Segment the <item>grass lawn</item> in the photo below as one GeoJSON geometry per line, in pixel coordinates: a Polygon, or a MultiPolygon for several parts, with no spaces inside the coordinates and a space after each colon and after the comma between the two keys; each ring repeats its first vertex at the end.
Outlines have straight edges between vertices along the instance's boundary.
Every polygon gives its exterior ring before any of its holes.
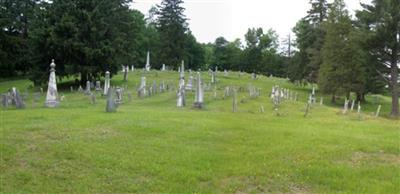
{"type": "MultiPolygon", "coordinates": [[[[205,110],[192,109],[193,93],[188,94],[186,108],[176,108],[176,93],[171,91],[143,99],[136,98],[136,90],[142,72],[129,73],[128,83],[122,82],[122,75],[113,76],[112,85],[127,85],[134,97],[132,102],[128,102],[126,94],[123,103],[116,113],[105,113],[105,99],[97,94],[97,104],[91,104],[89,97],[77,92],[59,91],[65,95],[65,99],[56,109],[44,108],[44,93],[39,104],[33,102],[33,93],[39,89],[30,87],[26,110],[0,109],[0,175],[0,192],[5,193],[400,193],[400,121],[387,118],[390,108],[390,98],[378,95],[383,117],[376,118],[371,114],[379,106],[368,97],[369,103],[363,104],[363,113],[360,119],[355,112],[345,115],[341,114],[341,105],[314,105],[308,117],[304,117],[305,104],[310,88],[298,88],[283,79],[262,77],[251,81],[249,73],[240,78],[237,73],[231,73],[228,77],[218,74],[218,98],[214,100],[212,90],[205,93],[205,110]],[[280,109],[282,116],[276,116],[272,109],[272,104],[267,94],[275,84],[295,90],[299,93],[300,102],[283,102],[280,109]],[[223,99],[224,86],[229,85],[246,87],[250,84],[262,88],[262,96],[251,100],[246,92],[239,93],[238,113],[232,113],[232,98],[223,99]],[[264,106],[265,113],[259,112],[260,106],[264,106]]],[[[178,72],[153,72],[146,74],[148,86],[155,80],[159,83],[162,79],[176,87],[178,80],[178,72]]],[[[23,93],[31,83],[26,80],[0,82],[0,93],[13,86],[17,86],[23,93]]],[[[211,79],[207,73],[203,73],[203,79],[207,82],[211,79]]]]}

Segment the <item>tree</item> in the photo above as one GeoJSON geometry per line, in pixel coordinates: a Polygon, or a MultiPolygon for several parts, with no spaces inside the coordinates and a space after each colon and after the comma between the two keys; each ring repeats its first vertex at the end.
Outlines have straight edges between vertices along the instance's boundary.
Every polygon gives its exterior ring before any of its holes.
{"type": "Polygon", "coordinates": [[[136,57],[134,52],[132,52],[135,42],[131,38],[135,36],[135,26],[133,26],[134,14],[129,8],[127,0],[54,0],[49,3],[45,1],[41,4],[41,11],[37,13],[32,34],[31,43],[33,52],[32,59],[35,64],[31,78],[36,83],[40,83],[46,80],[49,61],[53,58],[56,59],[57,67],[57,73],[59,78],[72,75],[81,75],[81,83],[101,76],[106,70],[116,73],[121,64],[128,64],[136,57]]]}
{"type": "Polygon", "coordinates": [[[313,43],[314,39],[313,32],[313,25],[305,18],[301,18],[303,19],[299,20],[293,30],[296,36],[296,40],[294,45],[297,47],[298,51],[294,53],[293,59],[289,65],[288,70],[288,76],[292,82],[298,81],[302,82],[307,76],[307,66],[310,61],[309,55],[308,57],[307,49],[310,48],[313,43]]]}
{"type": "Polygon", "coordinates": [[[399,71],[400,45],[400,0],[373,0],[371,5],[363,4],[363,10],[357,13],[358,18],[371,33],[368,40],[368,45],[370,52],[381,65],[376,70],[387,82],[391,91],[392,100],[391,115],[395,117],[399,117],[399,71]]]}
{"type": "Polygon", "coordinates": [[[345,94],[349,99],[351,90],[357,93],[361,93],[364,91],[365,81],[365,71],[362,65],[361,58],[359,51],[358,45],[355,40],[357,36],[353,28],[352,23],[344,4],[343,0],[335,0],[330,9],[328,20],[326,23],[326,36],[324,41],[322,55],[323,53],[323,62],[319,71],[320,75],[318,81],[319,86],[322,92],[332,94],[332,102],[335,102],[335,96],[341,94],[345,94]]]}
{"type": "Polygon", "coordinates": [[[323,25],[324,21],[327,19],[327,15],[328,5],[327,0],[310,0],[310,3],[312,6],[311,10],[308,11],[307,19],[313,26],[313,37],[312,44],[308,47],[306,51],[309,57],[310,61],[306,67],[307,77],[306,77],[309,82],[315,83],[318,78],[318,72],[320,67],[322,63],[322,55],[321,51],[324,43],[325,33],[323,25]]]}
{"type": "Polygon", "coordinates": [[[13,76],[19,73],[27,73],[31,65],[28,55],[29,51],[28,41],[30,33],[30,27],[36,5],[38,0],[21,0],[17,1],[13,0],[2,0],[0,3],[0,51],[0,77],[8,77],[13,76]]]}
{"type": "Polygon", "coordinates": [[[188,30],[188,26],[186,17],[183,12],[186,9],[182,7],[183,0],[163,0],[160,5],[157,6],[157,28],[160,35],[161,48],[160,59],[168,65],[173,66],[177,68],[181,61],[190,58],[186,54],[185,48],[186,44],[187,38],[186,34],[188,30]]]}

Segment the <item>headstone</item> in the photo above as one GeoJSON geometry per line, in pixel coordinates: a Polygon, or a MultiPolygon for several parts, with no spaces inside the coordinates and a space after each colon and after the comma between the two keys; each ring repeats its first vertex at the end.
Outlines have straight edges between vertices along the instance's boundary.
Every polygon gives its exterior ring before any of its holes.
{"type": "Polygon", "coordinates": [[[122,100],[123,93],[122,88],[118,87],[118,89],[117,87],[115,91],[116,93],[116,98],[115,100],[116,104],[122,104],[123,102],[123,98],[122,100]]]}
{"type": "Polygon", "coordinates": [[[181,107],[185,106],[186,102],[185,101],[185,88],[184,71],[184,64],[183,60],[181,66],[180,70],[180,74],[178,90],[177,95],[177,107],[181,107]]]}
{"type": "Polygon", "coordinates": [[[146,71],[150,71],[151,66],[150,63],[150,53],[148,50],[147,54],[146,63],[145,67],[146,71]]]}
{"type": "Polygon", "coordinates": [[[253,80],[257,79],[257,77],[256,73],[253,72],[252,75],[252,79],[255,79],[253,80]]]}
{"type": "Polygon", "coordinates": [[[354,109],[355,104],[355,100],[353,98],[351,106],[351,111],[355,110],[354,109]]]}
{"type": "Polygon", "coordinates": [[[116,102],[114,101],[114,97],[113,95],[114,91],[113,91],[114,89],[110,87],[109,89],[108,87],[107,93],[108,91],[107,95],[106,108],[106,112],[116,112],[118,106],[116,102]]]}
{"type": "Polygon", "coordinates": [[[265,112],[264,108],[265,107],[261,105],[260,108],[260,112],[263,113],[265,112]]]}
{"type": "Polygon", "coordinates": [[[146,90],[146,77],[141,77],[141,81],[140,85],[138,89],[138,97],[142,98],[146,96],[147,91],[146,90]]]}
{"type": "Polygon", "coordinates": [[[11,93],[11,97],[12,103],[17,109],[21,109],[25,108],[25,104],[21,96],[19,91],[14,87],[13,87],[10,92],[11,93]]]}
{"type": "Polygon", "coordinates": [[[9,101],[9,99],[10,97],[8,93],[6,94],[2,94],[2,105],[4,108],[8,108],[9,104],[10,99],[9,101]]]}
{"type": "Polygon", "coordinates": [[[190,75],[187,83],[185,88],[187,89],[185,90],[192,91],[193,89],[193,77],[194,76],[190,75]]]}
{"type": "Polygon", "coordinates": [[[78,91],[78,92],[82,93],[83,91],[83,90],[82,86],[79,86],[78,91]]]}
{"type": "Polygon", "coordinates": [[[128,66],[124,66],[125,71],[124,69],[124,75],[123,80],[126,81],[127,81],[128,77],[129,66],[128,68],[128,66]]]}
{"type": "Polygon", "coordinates": [[[73,86],[70,86],[70,91],[73,92],[74,90],[73,91],[73,86]]]}
{"type": "Polygon", "coordinates": [[[232,111],[233,112],[237,112],[237,91],[234,87],[233,91],[233,95],[232,93],[233,98],[232,111]]]}
{"type": "Polygon", "coordinates": [[[228,76],[228,72],[225,68],[224,72],[224,76],[227,77],[228,76]]]}
{"type": "Polygon", "coordinates": [[[305,112],[304,117],[307,117],[309,113],[309,111],[311,104],[309,101],[306,105],[306,109],[305,112]]]}
{"type": "Polygon", "coordinates": [[[61,102],[64,101],[65,97],[64,94],[61,94],[60,96],[60,100],[61,102]]]}
{"type": "Polygon", "coordinates": [[[86,90],[85,91],[86,95],[90,95],[91,94],[91,90],[90,81],[87,81],[86,84],[86,90]]]}
{"type": "Polygon", "coordinates": [[[359,101],[358,103],[358,107],[357,112],[359,119],[361,119],[361,106],[359,101]]]}
{"type": "Polygon", "coordinates": [[[375,117],[379,117],[381,109],[381,105],[379,105],[375,114],[375,117]]]}
{"type": "Polygon", "coordinates": [[[194,106],[195,108],[199,108],[199,109],[203,108],[204,96],[204,91],[203,84],[201,78],[200,72],[197,72],[197,77],[196,90],[194,106]]]}
{"type": "Polygon", "coordinates": [[[161,71],[165,71],[166,69],[165,64],[162,64],[162,66],[161,71]]]}
{"type": "Polygon", "coordinates": [[[90,98],[91,96],[91,104],[96,104],[96,95],[95,94],[91,94],[90,98]]]}
{"type": "Polygon", "coordinates": [[[55,68],[56,66],[53,59],[50,65],[50,74],[49,78],[48,87],[45,104],[48,107],[52,108],[58,106],[59,103],[57,99],[57,94],[58,96],[57,90],[56,77],[55,72],[55,68]]]}
{"type": "Polygon", "coordinates": [[[216,83],[216,73],[217,72],[213,71],[211,73],[211,83],[214,84],[216,83]]]}
{"type": "Polygon", "coordinates": [[[96,81],[95,91],[96,90],[97,91],[101,91],[102,90],[101,86],[101,82],[100,81],[96,81]]]}
{"type": "Polygon", "coordinates": [[[348,112],[348,108],[349,100],[345,99],[343,110],[343,114],[346,114],[348,112]]]}
{"type": "Polygon", "coordinates": [[[157,94],[157,86],[156,81],[153,81],[152,89],[151,90],[153,94],[153,95],[157,94]]]}
{"type": "Polygon", "coordinates": [[[104,88],[103,95],[108,95],[108,90],[110,87],[110,73],[111,72],[107,71],[105,73],[105,79],[104,88]]]}
{"type": "Polygon", "coordinates": [[[131,64],[131,72],[134,72],[134,68],[135,69],[133,64],[132,66],[131,64]]]}

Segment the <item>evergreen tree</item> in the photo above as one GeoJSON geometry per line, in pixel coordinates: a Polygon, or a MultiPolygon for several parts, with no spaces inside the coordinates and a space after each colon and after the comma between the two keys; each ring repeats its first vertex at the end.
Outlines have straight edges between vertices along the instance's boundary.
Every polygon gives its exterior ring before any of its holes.
{"type": "Polygon", "coordinates": [[[379,73],[387,82],[391,90],[392,102],[391,115],[396,117],[399,116],[399,71],[400,45],[400,0],[373,0],[371,5],[363,4],[364,10],[357,13],[357,15],[361,23],[363,23],[365,28],[369,30],[370,34],[367,41],[369,50],[373,57],[381,64],[380,67],[376,67],[375,71],[379,73]]]}
{"type": "Polygon", "coordinates": [[[37,84],[46,80],[49,61],[54,58],[57,64],[57,73],[59,78],[72,75],[81,75],[81,82],[97,78],[107,70],[115,74],[122,64],[128,64],[137,56],[132,52],[135,42],[130,39],[135,36],[133,21],[134,14],[129,9],[128,0],[53,0],[51,3],[43,2],[35,20],[35,27],[32,33],[31,43],[33,52],[33,60],[36,65],[33,70],[31,79],[37,84]]]}
{"type": "Polygon", "coordinates": [[[188,60],[185,49],[187,38],[186,34],[188,30],[188,26],[186,17],[184,13],[185,8],[182,7],[183,0],[163,0],[160,5],[157,6],[158,11],[157,12],[157,28],[160,35],[161,47],[159,48],[163,51],[160,54],[160,58],[162,62],[173,67],[178,68],[178,66],[181,62],[181,60],[188,60]]]}
{"type": "Polygon", "coordinates": [[[326,23],[326,38],[323,47],[323,62],[319,71],[320,75],[318,80],[319,86],[322,92],[332,94],[332,102],[335,102],[335,95],[345,94],[349,98],[351,91],[362,93],[365,85],[365,71],[362,65],[361,58],[355,39],[357,37],[354,31],[351,20],[345,8],[344,0],[335,0],[330,9],[328,20],[326,23]]]}

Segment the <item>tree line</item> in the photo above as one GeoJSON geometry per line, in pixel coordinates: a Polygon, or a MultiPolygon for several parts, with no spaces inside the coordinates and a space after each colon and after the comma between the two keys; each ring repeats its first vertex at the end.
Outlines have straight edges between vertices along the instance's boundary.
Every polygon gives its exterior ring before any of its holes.
{"type": "Polygon", "coordinates": [[[306,16],[297,22],[293,30],[297,37],[295,45],[298,49],[290,61],[287,73],[291,81],[301,83],[317,83],[321,92],[332,95],[331,101],[335,103],[337,96],[346,96],[349,100],[351,92],[355,94],[358,101],[365,102],[365,95],[369,93],[382,93],[389,89],[392,99],[392,108],[391,115],[399,116],[399,80],[400,32],[400,0],[373,0],[371,5],[362,4],[363,9],[356,11],[355,18],[350,15],[343,0],[335,0],[330,4],[325,0],[310,0],[312,7],[306,16]]]}
{"type": "Polygon", "coordinates": [[[373,0],[371,5],[363,5],[363,10],[356,11],[355,18],[350,15],[343,0],[334,0],[332,4],[324,0],[310,0],[311,8],[305,17],[301,18],[293,29],[296,39],[291,41],[290,35],[285,42],[279,42],[278,36],[273,29],[249,28],[242,44],[241,39],[230,41],[221,36],[211,43],[199,43],[191,32],[184,13],[183,0],[164,0],[158,5],[150,9],[147,17],[135,9],[131,0],[54,0],[50,1],[38,0],[0,0],[0,77],[7,77],[22,75],[28,76],[36,84],[44,84],[47,79],[50,60],[54,58],[57,64],[56,70],[59,79],[74,77],[84,83],[88,80],[94,80],[104,76],[105,70],[114,74],[121,69],[121,65],[134,65],[138,68],[144,67],[147,51],[151,52],[151,63],[153,68],[160,68],[163,63],[176,70],[183,59],[187,67],[194,70],[215,68],[249,72],[288,78],[293,82],[299,84],[313,83],[318,84],[320,91],[332,95],[332,102],[342,95],[349,98],[353,92],[359,101],[365,101],[365,95],[369,93],[382,93],[389,90],[392,97],[392,115],[398,115],[399,83],[399,74],[398,70],[400,47],[400,0],[373,0]]]}

